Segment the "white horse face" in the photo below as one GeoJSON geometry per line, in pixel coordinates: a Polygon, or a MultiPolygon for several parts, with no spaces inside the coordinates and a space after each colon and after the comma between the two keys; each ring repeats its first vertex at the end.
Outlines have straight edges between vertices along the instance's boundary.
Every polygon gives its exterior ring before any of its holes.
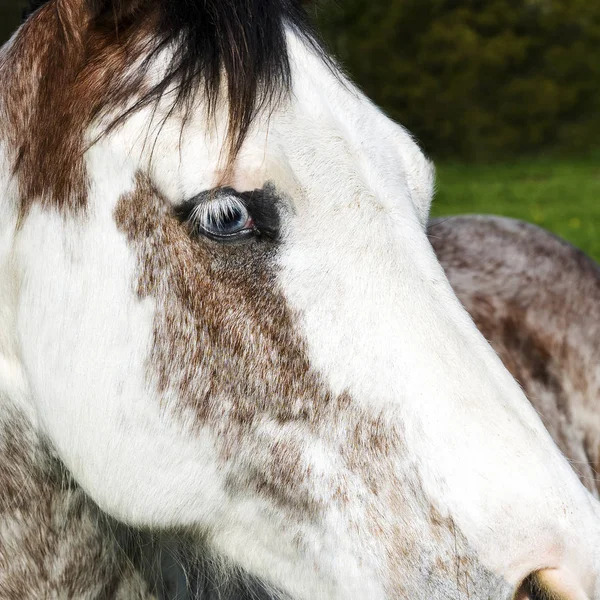
{"type": "MultiPolygon", "coordinates": [[[[188,527],[198,531],[218,553],[295,598],[510,598],[521,581],[533,571],[544,570],[545,583],[568,598],[600,597],[598,509],[554,445],[523,394],[458,303],[426,238],[425,229],[433,185],[432,168],[410,137],[337,76],[294,35],[289,35],[293,94],[267,118],[257,117],[231,172],[220,169],[225,128],[209,126],[200,107],[183,125],[177,113],[166,118],[168,105],[142,109],[86,150],[85,167],[89,183],[85,210],[65,214],[35,202],[16,227],[17,210],[7,202],[5,223],[12,226],[4,270],[12,280],[5,319],[14,334],[4,345],[16,353],[30,390],[20,406],[36,421],[75,478],[104,510],[129,523],[153,527],[188,527]],[[164,123],[149,144],[145,134],[152,123],[164,123]]],[[[101,123],[85,134],[95,141],[101,123]]],[[[6,186],[6,194],[17,198],[20,190],[6,186]]]]}

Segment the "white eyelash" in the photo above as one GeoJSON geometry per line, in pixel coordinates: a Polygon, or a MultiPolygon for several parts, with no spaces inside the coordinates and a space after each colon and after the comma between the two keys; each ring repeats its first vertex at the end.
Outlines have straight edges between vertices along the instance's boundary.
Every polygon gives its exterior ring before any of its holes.
{"type": "Polygon", "coordinates": [[[239,199],[234,196],[222,196],[204,202],[200,202],[190,213],[189,220],[194,229],[201,228],[210,220],[218,226],[226,223],[228,216],[240,210],[246,212],[245,206],[239,199]]]}

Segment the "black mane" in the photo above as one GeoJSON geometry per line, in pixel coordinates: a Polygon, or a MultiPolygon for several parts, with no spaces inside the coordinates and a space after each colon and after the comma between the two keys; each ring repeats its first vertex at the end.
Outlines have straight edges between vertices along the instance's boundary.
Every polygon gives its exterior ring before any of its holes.
{"type": "Polygon", "coordinates": [[[48,3],[48,0],[30,0],[26,8],[23,9],[22,17],[24,21],[35,11],[42,6],[48,3]]]}
{"type": "MultiPolygon", "coordinates": [[[[291,83],[290,65],[285,34],[286,27],[291,28],[328,61],[301,7],[301,0],[80,0],[89,6],[99,24],[122,27],[116,20],[123,20],[125,27],[143,26],[152,16],[157,24],[151,35],[153,42],[147,51],[146,66],[163,49],[172,46],[175,50],[165,78],[146,94],[132,110],[158,99],[169,89],[175,89],[174,104],[187,106],[199,84],[204,86],[210,113],[219,101],[223,78],[226,82],[229,111],[229,147],[231,158],[236,155],[257,112],[276,103],[289,91],[291,83]]],[[[53,0],[32,0],[29,10],[35,10],[53,0]]]]}

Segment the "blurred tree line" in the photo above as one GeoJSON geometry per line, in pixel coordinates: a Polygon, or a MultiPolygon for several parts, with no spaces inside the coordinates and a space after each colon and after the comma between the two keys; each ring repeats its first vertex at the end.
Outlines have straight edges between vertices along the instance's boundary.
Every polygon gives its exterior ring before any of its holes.
{"type": "Polygon", "coordinates": [[[364,90],[394,118],[416,135],[428,151],[437,156],[476,159],[496,158],[521,153],[534,153],[539,151],[586,152],[600,144],[600,1],[591,0],[324,0],[312,9],[322,34],[342,64],[364,90]]]}
{"type": "MultiPolygon", "coordinates": [[[[428,152],[436,156],[472,159],[485,159],[540,151],[585,152],[600,145],[600,0],[319,0],[308,7],[327,43],[344,67],[366,92],[394,118],[416,135],[428,152]]],[[[0,0],[0,39],[6,39],[19,22],[25,0],[0,0]]]]}
{"type": "Polygon", "coordinates": [[[7,40],[20,23],[24,8],[28,5],[27,0],[0,0],[0,44],[7,40]]]}

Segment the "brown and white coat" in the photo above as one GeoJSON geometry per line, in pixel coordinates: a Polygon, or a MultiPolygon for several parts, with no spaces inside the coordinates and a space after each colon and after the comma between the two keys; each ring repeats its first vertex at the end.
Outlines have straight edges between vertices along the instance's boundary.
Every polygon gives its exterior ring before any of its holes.
{"type": "Polygon", "coordinates": [[[183,532],[230,568],[236,566],[291,598],[509,598],[530,573],[567,598],[600,598],[600,505],[578,480],[519,387],[458,302],[427,239],[426,226],[433,185],[432,168],[408,134],[381,114],[323,57],[293,2],[95,2],[53,0],[39,10],[1,53],[0,266],[2,277],[2,369],[6,414],[17,414],[83,492],[111,519],[146,530],[183,532]]]}

